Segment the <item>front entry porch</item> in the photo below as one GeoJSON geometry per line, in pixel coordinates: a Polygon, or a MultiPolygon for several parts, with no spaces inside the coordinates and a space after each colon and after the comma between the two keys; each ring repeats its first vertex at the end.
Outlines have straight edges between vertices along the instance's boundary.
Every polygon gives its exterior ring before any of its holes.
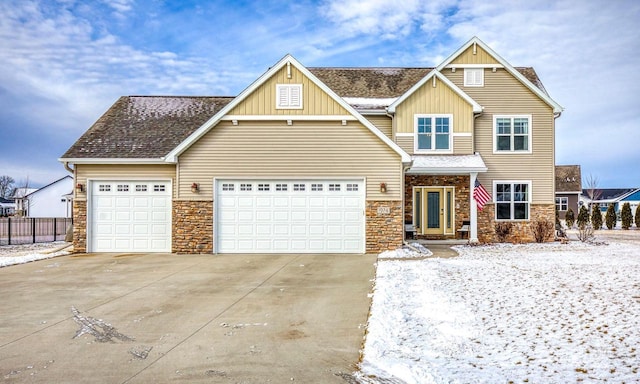
{"type": "Polygon", "coordinates": [[[405,175],[405,182],[406,197],[405,202],[405,223],[413,225],[415,230],[414,238],[420,240],[456,240],[462,237],[467,238],[468,233],[460,232],[464,225],[468,225],[470,215],[469,206],[469,175],[448,176],[440,175],[405,175]]]}

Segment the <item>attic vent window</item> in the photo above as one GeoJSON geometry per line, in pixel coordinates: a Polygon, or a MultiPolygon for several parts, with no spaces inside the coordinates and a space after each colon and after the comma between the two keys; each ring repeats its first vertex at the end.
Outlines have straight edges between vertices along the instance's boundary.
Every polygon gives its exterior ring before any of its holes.
{"type": "Polygon", "coordinates": [[[302,109],[302,84],[276,84],[276,109],[302,109]]]}
{"type": "Polygon", "coordinates": [[[484,87],[484,68],[465,68],[464,73],[464,86],[471,87],[484,87]]]}

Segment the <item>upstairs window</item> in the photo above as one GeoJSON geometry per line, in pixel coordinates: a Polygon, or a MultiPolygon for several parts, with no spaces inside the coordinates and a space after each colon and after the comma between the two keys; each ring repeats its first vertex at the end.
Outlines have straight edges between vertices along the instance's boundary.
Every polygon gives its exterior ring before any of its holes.
{"type": "Polygon", "coordinates": [[[452,118],[450,115],[417,115],[415,119],[415,152],[430,152],[434,151],[451,152],[452,148],[451,138],[452,118]]]}
{"type": "Polygon", "coordinates": [[[302,84],[276,84],[276,109],[302,109],[302,84]]]}
{"type": "Polygon", "coordinates": [[[531,153],[531,116],[515,115],[517,116],[494,116],[494,153],[513,152],[520,152],[531,153]]]}
{"type": "Polygon", "coordinates": [[[484,87],[484,68],[464,68],[464,87],[484,87]]]}
{"type": "Polygon", "coordinates": [[[556,210],[559,211],[567,211],[568,209],[568,197],[557,197],[555,198],[556,204],[556,210]]]}

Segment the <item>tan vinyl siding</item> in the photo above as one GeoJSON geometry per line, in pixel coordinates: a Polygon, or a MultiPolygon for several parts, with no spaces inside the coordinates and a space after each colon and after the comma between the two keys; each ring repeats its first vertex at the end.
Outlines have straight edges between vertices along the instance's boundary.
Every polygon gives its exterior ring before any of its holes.
{"type": "MultiPolygon", "coordinates": [[[[164,165],[95,165],[79,164],[75,166],[76,170],[76,183],[81,184],[85,186],[85,191],[88,186],[87,179],[118,180],[165,180],[170,179],[173,183],[175,195],[175,186],[176,166],[172,164],[164,165]]],[[[79,200],[86,200],[86,192],[81,193],[76,190],[76,194],[75,198],[79,200]]]]}
{"type": "Polygon", "coordinates": [[[387,137],[392,138],[392,121],[390,117],[385,115],[367,115],[363,116],[368,120],[384,133],[387,137]]]}
{"type": "Polygon", "coordinates": [[[250,121],[234,126],[229,122],[221,122],[179,157],[179,181],[178,198],[187,200],[213,197],[213,178],[233,177],[275,178],[338,177],[366,177],[367,200],[401,200],[401,157],[359,122],[348,122],[345,127],[339,122],[311,122],[295,121],[291,126],[276,121],[250,121]],[[189,190],[193,182],[200,184],[200,193],[194,194],[189,190]],[[387,193],[379,193],[381,182],[387,183],[387,193]]]}
{"type": "Polygon", "coordinates": [[[411,155],[415,154],[414,153],[414,137],[412,136],[396,136],[396,143],[406,152],[411,155]]]}
{"type": "Polygon", "coordinates": [[[323,91],[301,72],[293,66],[291,66],[291,79],[287,78],[287,67],[285,66],[248,96],[228,113],[230,115],[349,115],[347,111],[326,93],[323,91]],[[276,109],[276,84],[302,84],[302,109],[276,109]]]}
{"type": "MultiPolygon", "coordinates": [[[[485,108],[483,114],[475,120],[475,150],[481,154],[489,171],[479,175],[479,179],[491,194],[493,180],[532,180],[533,203],[548,204],[554,203],[554,120],[553,109],[504,69],[499,69],[495,72],[485,71],[485,87],[467,87],[462,89],[485,108]],[[532,154],[493,154],[493,115],[515,115],[531,115],[532,154]]],[[[463,71],[444,71],[445,75],[457,85],[462,87],[463,79],[463,71]]]]}
{"type": "Polygon", "coordinates": [[[436,80],[436,88],[433,87],[433,82],[430,80],[400,104],[396,110],[396,130],[400,133],[414,133],[414,114],[453,114],[453,132],[466,133],[471,133],[473,126],[473,113],[472,106],[463,99],[440,80],[436,80]]]}
{"type": "Polygon", "coordinates": [[[458,155],[473,154],[473,138],[470,136],[453,136],[453,143],[454,153],[458,155]]]}
{"type": "MultiPolygon", "coordinates": [[[[472,45],[450,63],[454,65],[473,64],[499,64],[499,62],[488,53],[484,50],[478,45],[476,47],[476,55],[473,54],[473,45],[472,45]]],[[[444,72],[448,72],[451,70],[443,71],[444,72]]]]}

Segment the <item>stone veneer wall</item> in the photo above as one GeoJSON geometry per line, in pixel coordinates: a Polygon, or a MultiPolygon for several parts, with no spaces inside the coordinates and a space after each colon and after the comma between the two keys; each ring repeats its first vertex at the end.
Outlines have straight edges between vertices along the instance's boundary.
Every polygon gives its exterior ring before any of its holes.
{"type": "Polygon", "coordinates": [[[386,250],[392,250],[400,247],[403,241],[404,229],[402,213],[402,201],[366,201],[366,253],[379,253],[386,250]]]}
{"type": "Polygon", "coordinates": [[[84,200],[77,200],[73,199],[73,242],[74,252],[82,253],[86,252],[87,226],[87,202],[84,200]]]}
{"type": "Polygon", "coordinates": [[[418,238],[423,239],[438,240],[448,238],[453,238],[457,235],[457,231],[462,225],[462,221],[470,219],[469,198],[469,187],[470,179],[468,175],[405,175],[405,214],[404,221],[408,222],[412,222],[413,218],[413,186],[428,187],[432,186],[435,187],[455,187],[454,206],[455,204],[455,219],[454,228],[456,232],[454,235],[417,235],[418,238]]]}
{"type": "MultiPolygon", "coordinates": [[[[555,224],[555,204],[532,204],[530,210],[530,221],[516,221],[510,222],[513,224],[511,234],[507,237],[507,241],[513,243],[523,243],[536,242],[531,229],[531,224],[537,220],[545,220],[555,224]]],[[[489,243],[496,242],[495,231],[495,223],[494,204],[487,204],[482,211],[478,211],[478,240],[482,243],[489,243]]],[[[554,241],[552,235],[547,241],[554,241]]]]}
{"type": "Polygon", "coordinates": [[[173,200],[173,207],[172,252],[193,254],[204,253],[213,253],[213,201],[183,201],[173,200]]]}

